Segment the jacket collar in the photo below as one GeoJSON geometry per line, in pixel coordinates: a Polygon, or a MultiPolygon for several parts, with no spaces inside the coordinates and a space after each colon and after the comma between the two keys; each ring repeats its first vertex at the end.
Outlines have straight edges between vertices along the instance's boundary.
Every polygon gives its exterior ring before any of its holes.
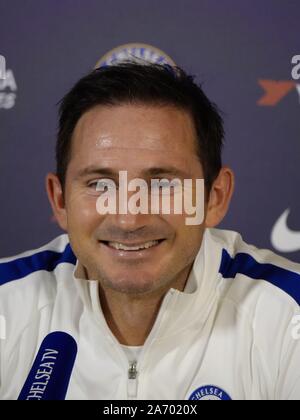
{"type": "MultiPolygon", "coordinates": [[[[160,320],[154,324],[158,336],[166,336],[177,334],[184,329],[204,323],[209,313],[217,298],[217,287],[220,281],[219,267],[221,263],[222,249],[221,245],[214,236],[214,229],[206,229],[200,249],[196,257],[188,278],[186,286],[183,292],[171,288],[164,298],[158,317],[160,320]]],[[[73,277],[80,297],[86,310],[103,323],[104,319],[99,300],[99,285],[98,281],[87,279],[85,270],[81,263],[77,260],[76,264],[73,271],[73,277]]]]}

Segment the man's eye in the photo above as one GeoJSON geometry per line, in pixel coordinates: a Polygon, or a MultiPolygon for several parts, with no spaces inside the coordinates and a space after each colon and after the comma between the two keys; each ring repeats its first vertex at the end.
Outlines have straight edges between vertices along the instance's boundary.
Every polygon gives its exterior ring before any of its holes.
{"type": "Polygon", "coordinates": [[[107,188],[107,183],[106,183],[102,181],[94,181],[89,183],[88,182],[88,187],[93,189],[97,190],[101,191],[100,190],[105,188],[106,186],[107,188]]]}
{"type": "Polygon", "coordinates": [[[96,189],[98,185],[98,181],[94,181],[89,183],[88,182],[88,187],[91,188],[96,189]]]}
{"type": "Polygon", "coordinates": [[[103,181],[98,181],[96,184],[96,190],[99,191],[104,191],[107,187],[108,189],[109,184],[107,182],[103,181]]]}
{"type": "Polygon", "coordinates": [[[168,180],[159,180],[158,182],[154,182],[152,183],[152,187],[157,188],[163,188],[161,189],[168,188],[175,188],[181,185],[181,183],[177,181],[172,181],[172,182],[168,180]]]}
{"type": "Polygon", "coordinates": [[[91,188],[96,191],[102,192],[106,191],[110,188],[114,188],[115,185],[113,180],[107,179],[105,180],[96,180],[88,183],[88,187],[91,188]]]}
{"type": "Polygon", "coordinates": [[[95,188],[97,184],[96,182],[90,182],[92,183],[88,183],[87,186],[90,188],[95,188]]]}

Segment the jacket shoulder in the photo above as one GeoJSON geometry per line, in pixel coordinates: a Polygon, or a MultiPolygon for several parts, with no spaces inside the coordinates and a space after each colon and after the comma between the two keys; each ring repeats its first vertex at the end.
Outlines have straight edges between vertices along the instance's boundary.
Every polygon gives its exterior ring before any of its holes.
{"type": "Polygon", "coordinates": [[[70,278],[69,274],[77,261],[70,246],[68,235],[61,235],[42,247],[19,254],[13,257],[4,258],[0,259],[0,314],[7,323],[7,330],[14,331],[20,330],[35,318],[40,310],[44,307],[54,302],[58,287],[58,280],[66,277],[70,278]]]}
{"type": "Polygon", "coordinates": [[[76,259],[73,253],[69,243],[68,235],[61,235],[42,247],[36,249],[21,253],[13,257],[3,258],[0,259],[0,286],[3,286],[9,283],[28,278],[38,272],[44,272],[42,271],[50,272],[54,271],[57,266],[62,263],[68,263],[75,264],[76,259]]]}
{"type": "Polygon", "coordinates": [[[270,300],[278,299],[282,301],[284,300],[296,309],[300,304],[300,265],[280,256],[268,249],[260,249],[245,242],[240,234],[230,231],[216,229],[212,229],[211,233],[213,238],[222,245],[221,258],[219,272],[224,280],[233,290],[240,291],[244,288],[248,292],[252,290],[269,295],[270,300]]]}

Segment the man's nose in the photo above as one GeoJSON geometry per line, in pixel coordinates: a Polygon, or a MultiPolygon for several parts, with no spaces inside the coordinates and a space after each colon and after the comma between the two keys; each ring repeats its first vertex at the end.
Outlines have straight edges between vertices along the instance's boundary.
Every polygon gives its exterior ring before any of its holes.
{"type": "Polygon", "coordinates": [[[110,216],[113,217],[114,221],[114,225],[124,232],[134,232],[142,229],[149,224],[148,219],[149,219],[149,215],[141,214],[132,214],[129,213],[125,214],[118,214],[110,216]]]}
{"type": "MultiPolygon", "coordinates": [[[[136,214],[132,212],[132,209],[130,205],[130,198],[137,192],[131,191],[127,191],[127,204],[125,199],[118,200],[118,205],[117,214],[113,217],[115,217],[115,222],[118,227],[124,231],[129,232],[133,232],[138,230],[142,230],[142,228],[149,224],[149,202],[148,205],[148,213],[146,214],[140,213],[140,212],[136,214]],[[126,209],[126,214],[121,214],[125,211],[123,210],[126,209]],[[122,207],[122,211],[118,212],[122,207]]],[[[142,194],[145,194],[144,190],[142,194]]],[[[145,195],[144,198],[145,200],[145,195]]]]}

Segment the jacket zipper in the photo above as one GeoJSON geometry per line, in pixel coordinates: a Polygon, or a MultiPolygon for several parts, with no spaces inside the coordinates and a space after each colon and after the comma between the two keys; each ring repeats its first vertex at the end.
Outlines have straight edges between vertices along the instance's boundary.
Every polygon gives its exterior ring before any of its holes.
{"type": "MultiPolygon", "coordinates": [[[[138,374],[141,370],[137,368],[138,364],[140,367],[142,362],[149,347],[149,343],[153,338],[156,335],[158,326],[159,325],[167,307],[175,291],[174,289],[171,289],[165,297],[154,325],[152,330],[149,335],[143,348],[139,358],[139,364],[136,360],[129,363],[129,369],[128,366],[128,362],[127,358],[124,353],[120,347],[119,343],[108,327],[106,323],[102,312],[100,307],[99,307],[101,324],[106,329],[108,338],[112,343],[116,352],[124,363],[127,368],[127,399],[136,399],[138,392],[138,374]]],[[[98,301],[97,301],[96,305],[100,306],[98,301]]]]}
{"type": "Polygon", "coordinates": [[[137,361],[133,361],[129,363],[128,376],[128,397],[131,398],[136,398],[137,396],[137,380],[138,374],[137,365],[137,361]]]}
{"type": "MultiPolygon", "coordinates": [[[[149,335],[143,348],[139,358],[139,362],[135,361],[131,361],[129,364],[127,384],[127,399],[136,399],[138,392],[138,377],[140,369],[137,368],[141,366],[142,359],[144,361],[145,354],[148,350],[149,342],[157,332],[157,324],[161,322],[161,319],[165,313],[165,310],[169,303],[175,291],[171,289],[168,294],[167,294],[161,307],[157,318],[153,328],[149,335]]],[[[124,352],[122,356],[124,357],[124,352]]]]}

